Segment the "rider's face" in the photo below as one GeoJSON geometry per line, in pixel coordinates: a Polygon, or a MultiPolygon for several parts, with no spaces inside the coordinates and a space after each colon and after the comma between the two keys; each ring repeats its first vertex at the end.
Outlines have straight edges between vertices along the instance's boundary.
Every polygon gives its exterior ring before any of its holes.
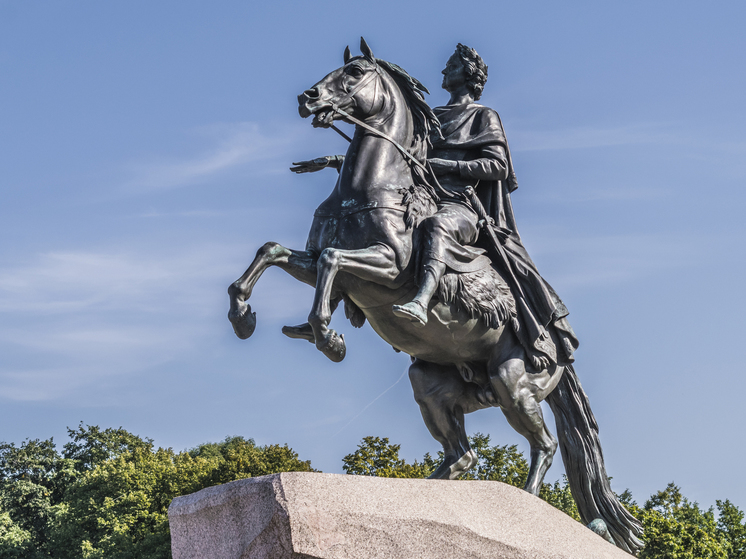
{"type": "Polygon", "coordinates": [[[462,62],[459,56],[455,52],[449,59],[442,73],[443,75],[442,88],[447,91],[452,92],[466,83],[466,73],[462,62]]]}

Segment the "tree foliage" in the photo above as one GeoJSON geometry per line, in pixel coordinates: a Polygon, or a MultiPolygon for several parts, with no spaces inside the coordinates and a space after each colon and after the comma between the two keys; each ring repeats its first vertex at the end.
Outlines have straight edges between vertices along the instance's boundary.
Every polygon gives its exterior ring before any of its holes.
{"type": "Polygon", "coordinates": [[[164,559],[170,557],[170,539],[167,511],[173,497],[194,492],[206,487],[239,479],[284,471],[312,471],[309,461],[303,461],[286,445],[257,446],[251,438],[231,437],[220,443],[208,443],[187,451],[176,453],[172,449],[154,448],[152,440],[141,438],[122,429],[102,429],[81,424],[76,430],[67,429],[71,440],[63,448],[63,454],[58,453],[53,441],[28,440],[17,447],[12,444],[0,444],[0,559],[131,559],[164,559]]]}
{"type": "Polygon", "coordinates": [[[679,487],[671,482],[665,489],[656,493],[650,497],[642,508],[632,505],[631,512],[641,519],[645,530],[643,538],[646,545],[639,555],[643,559],[653,558],[688,559],[727,559],[734,556],[729,555],[726,535],[718,527],[713,508],[701,510],[696,502],[691,502],[683,496],[679,487]]]}

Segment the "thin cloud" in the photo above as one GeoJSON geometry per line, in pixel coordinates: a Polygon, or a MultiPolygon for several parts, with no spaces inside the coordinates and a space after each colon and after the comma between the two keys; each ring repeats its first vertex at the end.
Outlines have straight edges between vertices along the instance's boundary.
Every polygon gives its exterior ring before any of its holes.
{"type": "Polygon", "coordinates": [[[523,151],[530,151],[583,149],[622,145],[656,143],[667,143],[682,142],[681,138],[666,130],[664,125],[655,123],[642,123],[617,127],[582,127],[553,130],[517,131],[511,136],[512,146],[516,152],[523,151]]]}
{"type": "Polygon", "coordinates": [[[196,153],[189,156],[170,159],[164,157],[157,160],[133,165],[132,170],[134,177],[125,185],[130,189],[171,189],[187,186],[206,181],[213,177],[261,160],[270,159],[287,152],[299,139],[298,131],[293,127],[291,132],[286,125],[277,132],[270,134],[264,133],[256,123],[248,122],[230,124],[215,125],[201,129],[200,134],[205,137],[208,145],[196,153]]]}
{"type": "Polygon", "coordinates": [[[168,255],[139,252],[88,252],[84,251],[54,252],[39,255],[31,262],[25,265],[0,269],[0,312],[21,312],[68,313],[94,308],[100,311],[122,308],[144,308],[158,302],[158,297],[168,293],[184,295],[189,286],[226,267],[227,250],[220,247],[203,247],[168,255]]]}
{"type": "MultiPolygon", "coordinates": [[[[106,252],[72,251],[41,254],[25,263],[0,268],[0,349],[5,359],[0,371],[0,398],[19,400],[48,400],[74,397],[78,388],[93,387],[103,379],[134,374],[209,351],[218,336],[231,335],[227,317],[228,299],[225,289],[230,281],[241,274],[251,259],[237,264],[235,254],[245,252],[245,247],[205,245],[187,248],[176,253],[161,254],[145,248],[106,252]]],[[[277,327],[277,323],[302,323],[311,307],[312,291],[278,270],[274,270],[256,286],[253,304],[262,328],[277,327]]]]}

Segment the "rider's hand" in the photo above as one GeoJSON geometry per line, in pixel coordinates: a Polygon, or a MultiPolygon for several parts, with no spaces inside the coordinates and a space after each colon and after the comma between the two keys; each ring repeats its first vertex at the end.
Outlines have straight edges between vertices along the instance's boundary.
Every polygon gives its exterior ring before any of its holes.
{"type": "Polygon", "coordinates": [[[427,159],[436,175],[437,174],[458,173],[458,162],[456,161],[437,158],[427,159]]]}
{"type": "Polygon", "coordinates": [[[293,167],[289,167],[291,171],[298,174],[303,173],[316,172],[325,168],[329,165],[331,158],[326,156],[310,160],[292,163],[293,167]]]}

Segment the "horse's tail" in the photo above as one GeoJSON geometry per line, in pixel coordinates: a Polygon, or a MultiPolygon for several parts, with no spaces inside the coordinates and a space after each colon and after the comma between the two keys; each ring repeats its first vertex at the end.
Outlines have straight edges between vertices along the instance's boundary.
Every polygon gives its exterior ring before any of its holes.
{"type": "Polygon", "coordinates": [[[602,451],[598,434],[598,427],[586,395],[572,366],[566,366],[563,376],[557,388],[546,398],[555,416],[561,452],[570,488],[582,520],[586,525],[599,518],[604,521],[616,545],[622,549],[634,555],[644,546],[639,537],[643,532],[641,523],[626,510],[612,491],[605,469],[602,451]]]}

